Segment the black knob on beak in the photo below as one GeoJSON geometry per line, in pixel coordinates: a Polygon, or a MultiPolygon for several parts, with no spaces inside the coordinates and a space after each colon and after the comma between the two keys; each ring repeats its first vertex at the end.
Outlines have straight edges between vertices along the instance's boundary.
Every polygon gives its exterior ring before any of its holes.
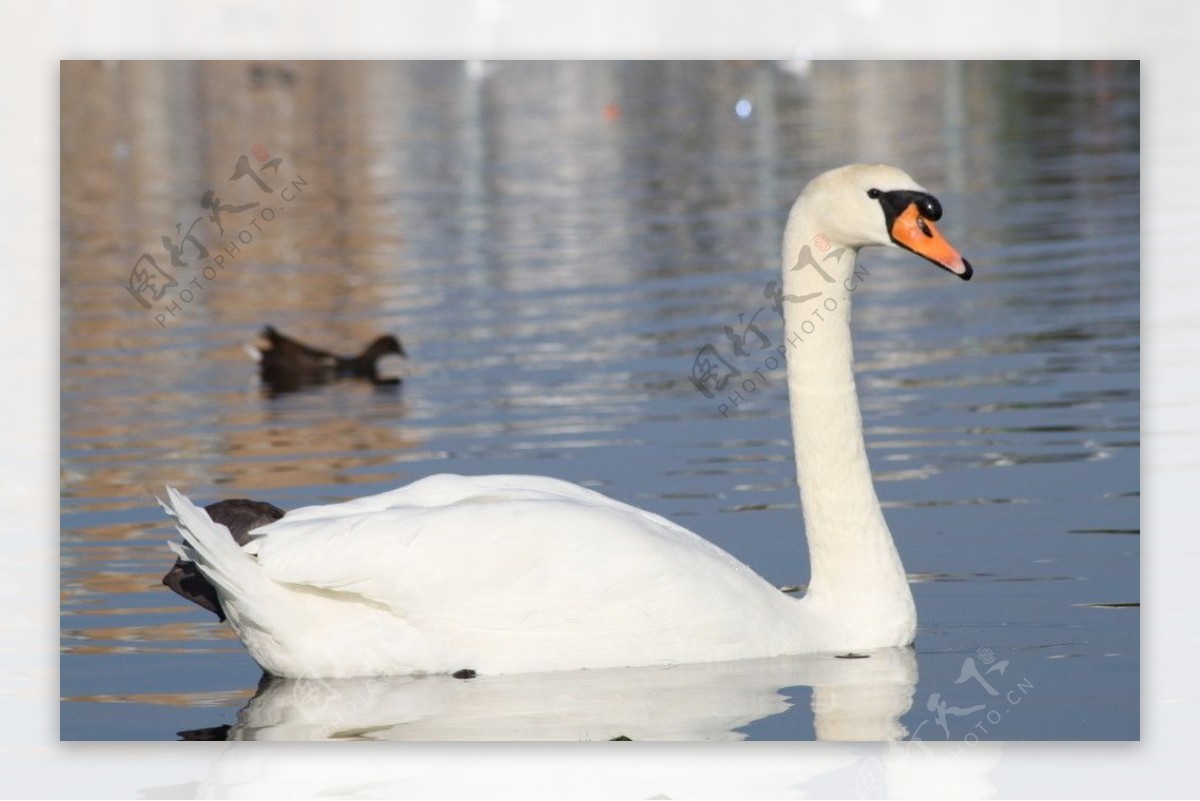
{"type": "Polygon", "coordinates": [[[923,195],[918,202],[918,207],[921,213],[925,218],[935,221],[939,220],[942,215],[942,208],[940,203],[936,198],[931,195],[923,195]]]}

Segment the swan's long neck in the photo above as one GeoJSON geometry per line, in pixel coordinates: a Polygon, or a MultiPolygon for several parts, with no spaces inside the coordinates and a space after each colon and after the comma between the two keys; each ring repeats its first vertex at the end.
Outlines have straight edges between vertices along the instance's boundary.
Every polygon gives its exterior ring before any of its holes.
{"type": "Polygon", "coordinates": [[[812,223],[800,202],[793,211],[785,234],[783,276],[788,382],[796,464],[811,565],[811,576],[807,598],[813,605],[834,609],[850,626],[891,620],[910,627],[915,625],[915,611],[905,574],[875,492],[863,437],[862,422],[854,379],[850,319],[852,299],[865,278],[855,274],[857,249],[834,241],[812,223]]]}

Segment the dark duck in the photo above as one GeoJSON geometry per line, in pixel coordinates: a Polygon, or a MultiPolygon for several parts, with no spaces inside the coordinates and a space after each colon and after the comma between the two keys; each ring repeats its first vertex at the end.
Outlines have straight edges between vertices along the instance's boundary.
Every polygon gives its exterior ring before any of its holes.
{"type": "Polygon", "coordinates": [[[309,346],[282,334],[268,324],[260,334],[269,343],[264,347],[247,348],[252,358],[259,362],[261,379],[274,393],[286,392],[348,378],[365,379],[378,386],[397,386],[401,379],[380,377],[377,368],[377,360],[387,355],[407,356],[398,338],[391,335],[379,336],[357,356],[341,356],[309,346]]]}

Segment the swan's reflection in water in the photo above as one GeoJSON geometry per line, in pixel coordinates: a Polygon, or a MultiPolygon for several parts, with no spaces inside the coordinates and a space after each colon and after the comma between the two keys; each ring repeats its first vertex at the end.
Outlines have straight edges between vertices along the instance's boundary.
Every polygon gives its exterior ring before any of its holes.
{"type": "Polygon", "coordinates": [[[738,740],[747,737],[741,727],[791,708],[781,688],[811,686],[815,736],[822,740],[870,741],[899,740],[908,734],[899,719],[910,708],[917,678],[917,662],[911,648],[870,651],[865,658],[840,658],[829,655],[764,659],[690,665],[580,671],[457,679],[447,676],[371,678],[330,680],[264,678],[259,690],[229,728],[182,733],[183,737],[281,741],[361,739],[431,741],[460,740],[558,741],[628,739],[637,740],[738,740]]]}

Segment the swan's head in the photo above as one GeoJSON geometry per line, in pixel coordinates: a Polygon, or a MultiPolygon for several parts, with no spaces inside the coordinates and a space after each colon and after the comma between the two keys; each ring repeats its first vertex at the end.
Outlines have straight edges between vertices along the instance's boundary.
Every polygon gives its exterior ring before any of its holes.
{"type": "Polygon", "coordinates": [[[878,164],[856,164],[833,169],[814,178],[804,190],[793,209],[792,220],[806,219],[805,228],[825,237],[831,242],[854,248],[877,245],[903,248],[921,256],[964,280],[969,280],[974,272],[971,265],[941,234],[933,223],[943,215],[940,202],[906,173],[895,167],[878,164]]]}

